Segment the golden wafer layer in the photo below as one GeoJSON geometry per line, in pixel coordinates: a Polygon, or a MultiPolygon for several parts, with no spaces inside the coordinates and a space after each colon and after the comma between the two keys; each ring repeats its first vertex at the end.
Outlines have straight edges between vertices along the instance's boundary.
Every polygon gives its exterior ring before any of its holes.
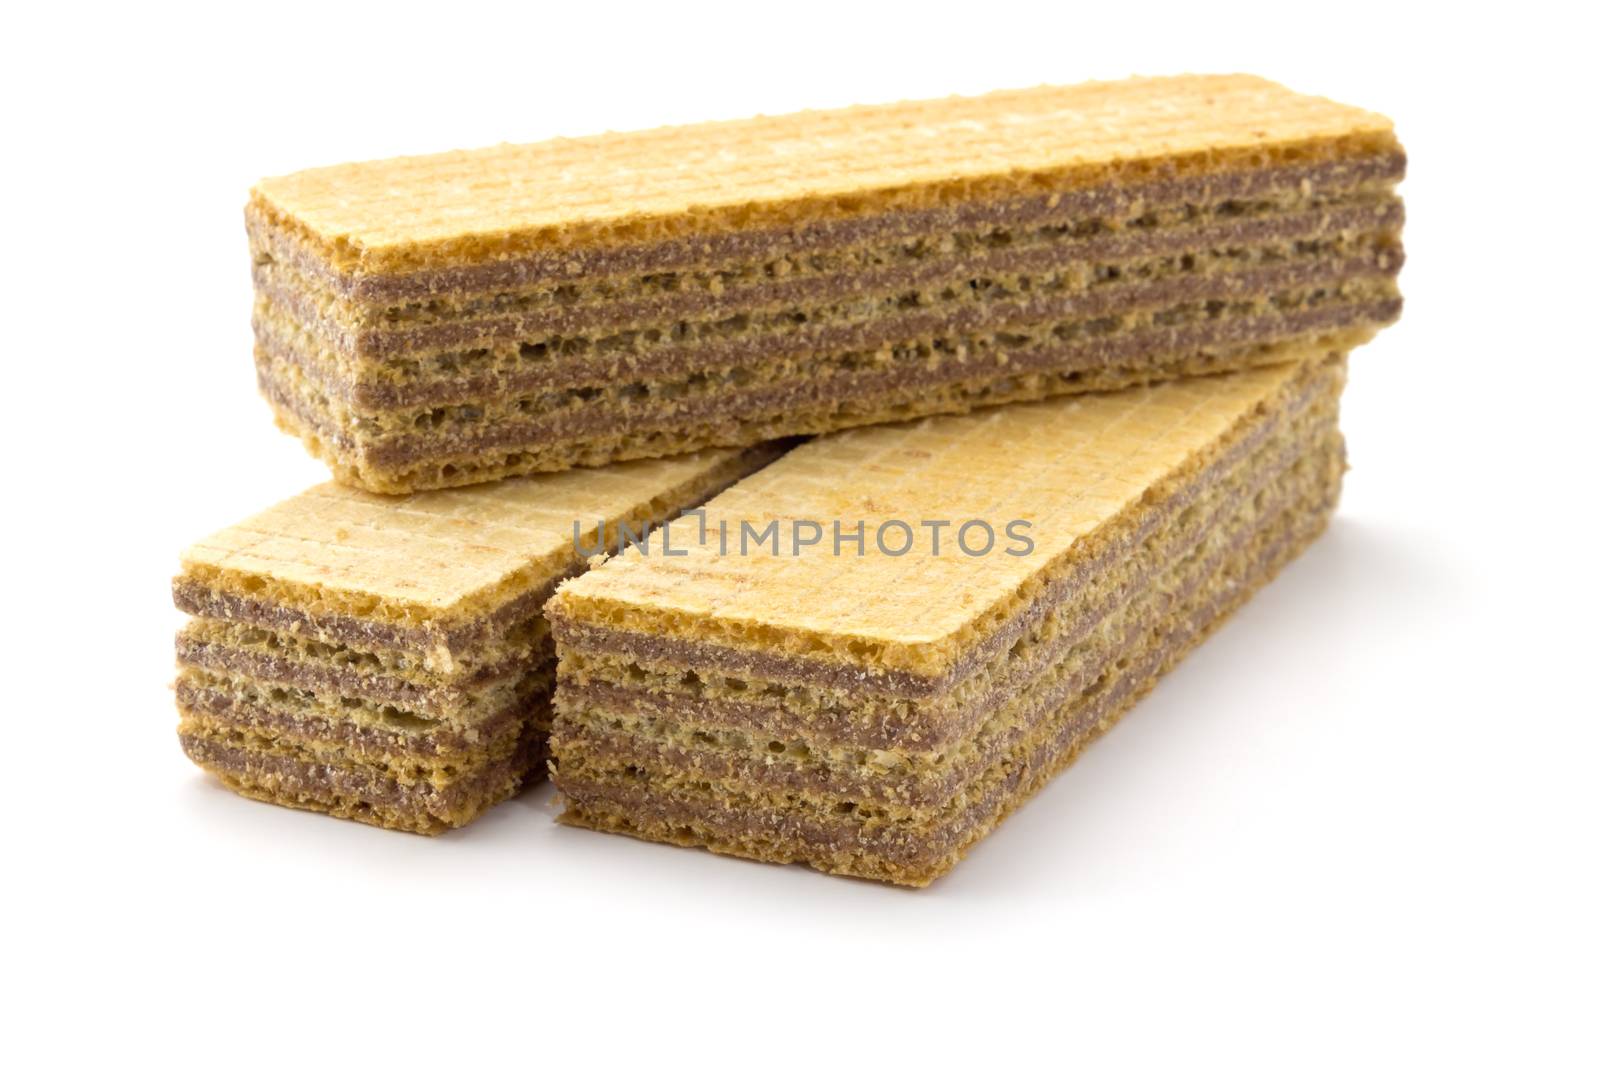
{"type": "Polygon", "coordinates": [[[384,273],[431,264],[499,259],[534,250],[655,240],[687,234],[722,233],[813,219],[853,217],[891,209],[925,209],[983,199],[1268,163],[1311,161],[1393,143],[1391,122],[1379,115],[1293,92],[1257,77],[1235,75],[1142,78],[695,125],[325,167],[258,183],[251,206],[288,227],[338,269],[356,265],[384,273]]]}

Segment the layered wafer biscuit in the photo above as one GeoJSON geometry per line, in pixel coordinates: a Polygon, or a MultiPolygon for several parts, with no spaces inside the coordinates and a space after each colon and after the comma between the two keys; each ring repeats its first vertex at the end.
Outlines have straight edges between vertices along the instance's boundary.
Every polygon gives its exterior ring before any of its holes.
{"type": "Polygon", "coordinates": [[[462,825],[544,773],[555,661],[542,608],[554,586],[623,534],[697,503],[777,454],[768,447],[638,461],[601,470],[558,473],[409,497],[377,496],[331,483],[314,488],[191,546],[173,583],[175,603],[193,617],[177,636],[179,737],[186,755],[241,795],[429,835],[462,825]]]}
{"type": "Polygon", "coordinates": [[[631,550],[562,587],[549,606],[559,658],[552,754],[567,823],[762,860],[805,863],[823,871],[919,886],[934,880],[1073,758],[1324,528],[1339,493],[1345,458],[1336,416],[1346,368],[1343,354],[1270,367],[854,431],[810,442],[715,498],[704,508],[705,542],[687,515],[672,525],[673,555],[631,550]]]}
{"type": "Polygon", "coordinates": [[[341,482],[398,492],[849,427],[1281,361],[1300,347],[1345,350],[1399,315],[1402,206],[1394,192],[1406,162],[1388,119],[1247,76],[1180,76],[846,109],[329,167],[261,181],[246,207],[256,293],[254,317],[258,380],[280,423],[330,464],[341,482]]]}

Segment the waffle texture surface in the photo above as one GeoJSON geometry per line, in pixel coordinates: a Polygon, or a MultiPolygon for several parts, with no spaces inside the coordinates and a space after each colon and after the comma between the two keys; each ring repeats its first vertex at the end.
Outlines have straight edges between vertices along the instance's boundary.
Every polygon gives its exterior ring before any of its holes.
{"type": "Polygon", "coordinates": [[[1147,175],[1149,167],[1203,168],[1315,157],[1331,145],[1389,145],[1391,122],[1377,114],[1294,92],[1258,77],[1200,75],[1049,87],[576,138],[324,167],[259,182],[251,198],[263,211],[292,223],[335,262],[392,271],[465,257],[502,257],[535,248],[640,239],[908,207],[1147,175]]]}
{"type": "MultiPolygon", "coordinates": [[[[575,620],[642,625],[655,631],[779,653],[807,654],[862,668],[903,667],[937,674],[1014,610],[1036,580],[1093,547],[1092,535],[1176,473],[1197,463],[1230,428],[1301,370],[1291,362],[1252,372],[1209,376],[1168,388],[1143,388],[1015,407],[964,417],[860,429],[800,445],[782,460],[720,494],[705,510],[708,524],[759,532],[777,520],[784,542],[773,555],[766,540],[750,552],[722,554],[719,538],[683,536],[679,555],[628,553],[562,591],[559,610],[575,620]],[[981,556],[969,555],[958,539],[961,525],[977,520],[995,532],[995,548],[981,556]],[[791,555],[796,521],[824,524],[823,550],[791,555]],[[842,533],[865,522],[864,555],[846,541],[842,560],[831,555],[832,523],[843,516],[842,533]],[[1008,554],[1002,532],[1014,522],[1026,523],[1032,551],[1008,554]],[[932,525],[943,522],[942,552],[933,555],[932,525]],[[896,555],[882,550],[878,530],[891,552],[908,543],[912,550],[896,555]]],[[[966,539],[974,550],[989,543],[981,527],[966,539]]]]}

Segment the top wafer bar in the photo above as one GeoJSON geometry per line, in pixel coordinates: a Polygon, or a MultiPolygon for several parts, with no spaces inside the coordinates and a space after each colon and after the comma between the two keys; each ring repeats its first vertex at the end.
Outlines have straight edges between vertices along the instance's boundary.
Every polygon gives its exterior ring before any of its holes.
{"type": "Polygon", "coordinates": [[[350,484],[395,493],[753,441],[1280,361],[1297,351],[1348,349],[1397,316],[1402,207],[1394,192],[1406,162],[1388,119],[1247,76],[1188,76],[1036,89],[483,149],[323,168],[260,182],[246,208],[254,265],[257,376],[279,419],[350,484]]]}

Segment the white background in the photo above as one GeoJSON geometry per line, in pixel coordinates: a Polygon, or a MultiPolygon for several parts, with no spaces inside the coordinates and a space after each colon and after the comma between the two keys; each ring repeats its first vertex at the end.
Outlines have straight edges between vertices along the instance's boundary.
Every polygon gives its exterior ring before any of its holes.
{"type": "Polygon", "coordinates": [[[1596,372],[1593,30],[1536,3],[1478,14],[1466,5],[1114,3],[847,5],[750,2],[718,13],[685,4],[389,5],[346,13],[329,3],[12,12],[4,35],[6,379],[6,631],[5,1040],[19,1064],[96,1051],[179,1060],[311,1062],[342,1058],[551,1064],[685,1056],[752,1061],[1237,1060],[1439,1059],[1595,1062],[1597,853],[1594,528],[1596,372]],[[173,734],[170,580],[180,547],[324,477],[254,396],[242,203],[257,177],[353,159],[812,107],[1181,70],[1247,70],[1393,115],[1410,155],[1404,321],[1355,356],[1345,415],[1353,465],[1330,534],[1167,680],[1142,707],[934,888],[913,893],[555,827],[546,786],[439,840],[390,833],[236,799],[183,760],[173,734]]]}

